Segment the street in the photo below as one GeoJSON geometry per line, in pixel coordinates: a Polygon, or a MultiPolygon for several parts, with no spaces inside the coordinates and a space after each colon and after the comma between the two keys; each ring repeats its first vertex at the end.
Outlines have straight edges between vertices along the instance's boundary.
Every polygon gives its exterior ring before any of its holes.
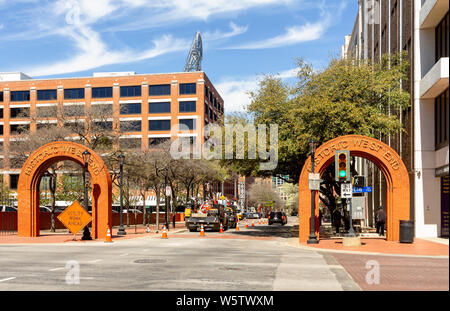
{"type": "MultiPolygon", "coordinates": [[[[273,225],[256,225],[247,229],[242,221],[240,231],[231,228],[222,234],[217,232],[207,232],[204,238],[197,233],[184,230],[176,232],[169,230],[169,239],[162,239],[158,236],[138,238],[107,243],[99,242],[83,243],[8,245],[0,245],[0,290],[146,290],[203,290],[207,291],[216,290],[259,290],[263,291],[294,290],[370,290],[370,285],[364,284],[364,264],[373,256],[334,254],[289,246],[287,240],[292,240],[298,234],[297,217],[290,217],[287,226],[273,225]],[[355,260],[359,262],[360,270],[355,267],[355,260]],[[355,268],[360,277],[355,277],[355,268]]],[[[437,282],[430,281],[434,289],[448,289],[448,259],[434,259],[441,264],[428,265],[427,270],[430,275],[436,277],[437,282]]],[[[420,270],[420,258],[408,258],[410,262],[416,262],[416,271],[420,270]]],[[[381,285],[383,284],[383,265],[381,269],[381,285]]],[[[403,288],[408,288],[409,284],[403,284],[403,288]]],[[[409,280],[413,279],[415,275],[410,275],[409,280]]],[[[377,289],[387,288],[378,285],[377,289]]]]}

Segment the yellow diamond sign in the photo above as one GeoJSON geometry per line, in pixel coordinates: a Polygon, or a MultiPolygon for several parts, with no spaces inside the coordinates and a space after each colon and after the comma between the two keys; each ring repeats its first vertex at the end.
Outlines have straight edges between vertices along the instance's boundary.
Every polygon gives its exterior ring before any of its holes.
{"type": "Polygon", "coordinates": [[[58,217],[58,218],[65,226],[68,229],[74,234],[78,233],[82,229],[89,223],[92,219],[89,213],[82,207],[78,201],[74,201],[71,205],[64,210],[58,217]]]}

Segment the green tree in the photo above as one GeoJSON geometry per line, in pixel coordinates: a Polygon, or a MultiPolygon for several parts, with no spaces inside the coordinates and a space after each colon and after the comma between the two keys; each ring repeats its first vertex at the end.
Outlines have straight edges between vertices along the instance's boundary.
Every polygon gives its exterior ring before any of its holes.
{"type": "MultiPolygon", "coordinates": [[[[247,108],[249,116],[238,121],[234,118],[233,122],[252,122],[256,124],[278,124],[279,138],[278,152],[279,160],[275,170],[265,171],[259,169],[259,160],[228,160],[233,169],[242,174],[258,176],[289,175],[289,182],[298,183],[301,170],[310,152],[309,142],[313,138],[319,145],[333,138],[344,135],[355,134],[377,137],[392,134],[404,129],[396,113],[388,113],[409,107],[409,94],[401,88],[400,81],[406,84],[408,64],[404,55],[401,63],[398,55],[389,57],[385,56],[379,64],[372,65],[368,63],[357,64],[355,60],[341,60],[333,59],[325,70],[318,70],[301,60],[297,60],[297,84],[291,85],[274,76],[264,76],[260,82],[258,90],[250,93],[251,103],[247,108]]],[[[326,182],[321,191],[324,204],[335,204],[332,197],[333,173],[331,166],[324,175],[326,182]]]]}

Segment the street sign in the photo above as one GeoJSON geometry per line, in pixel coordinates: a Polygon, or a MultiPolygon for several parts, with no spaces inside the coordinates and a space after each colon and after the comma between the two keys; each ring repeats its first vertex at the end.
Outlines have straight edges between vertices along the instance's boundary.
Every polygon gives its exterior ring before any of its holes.
{"type": "Polygon", "coordinates": [[[225,198],[225,196],[223,195],[219,198],[222,200],[226,199],[225,198]]]}
{"type": "Polygon", "coordinates": [[[91,222],[92,219],[89,213],[80,205],[78,201],[75,201],[68,207],[57,217],[72,234],[76,234],[87,225],[91,222]]]}
{"type": "Polygon", "coordinates": [[[361,193],[372,192],[372,187],[370,186],[366,186],[368,187],[353,187],[353,193],[361,193]]]}
{"type": "Polygon", "coordinates": [[[308,176],[308,182],[309,190],[320,190],[320,184],[322,181],[322,179],[320,179],[320,174],[318,173],[309,173],[308,176]]]}
{"type": "Polygon", "coordinates": [[[350,183],[342,183],[341,186],[341,198],[352,198],[352,184],[350,183]]]}

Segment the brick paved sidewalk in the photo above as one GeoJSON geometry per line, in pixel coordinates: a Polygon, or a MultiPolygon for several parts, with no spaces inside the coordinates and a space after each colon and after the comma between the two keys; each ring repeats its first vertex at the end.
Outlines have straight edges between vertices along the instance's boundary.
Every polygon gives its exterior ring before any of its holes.
{"type": "MultiPolygon", "coordinates": [[[[100,242],[104,241],[102,239],[87,241],[81,241],[82,231],[75,236],[77,241],[73,241],[73,235],[67,233],[67,230],[57,230],[60,232],[53,233],[49,231],[41,231],[41,236],[36,238],[24,237],[19,237],[17,235],[0,235],[0,244],[19,244],[28,243],[33,244],[38,243],[77,243],[81,242],[83,243],[100,242]]],[[[117,235],[118,227],[114,227],[112,230],[112,240],[123,240],[137,238],[147,236],[152,236],[161,235],[162,231],[162,225],[160,225],[159,233],[155,233],[156,226],[154,224],[150,226],[150,233],[146,233],[146,227],[142,225],[137,225],[135,230],[135,225],[124,226],[127,234],[124,236],[117,235]]],[[[186,229],[184,222],[178,222],[174,229],[171,224],[168,232],[178,232],[186,229]]]]}
{"type": "Polygon", "coordinates": [[[342,244],[342,239],[321,239],[319,244],[312,244],[300,243],[298,241],[290,241],[290,245],[299,245],[313,248],[319,250],[327,250],[359,252],[363,252],[384,254],[405,255],[432,256],[449,256],[449,246],[441,243],[425,240],[426,239],[415,238],[413,243],[403,243],[383,240],[385,239],[361,238],[362,245],[358,247],[344,247],[342,244]]]}

